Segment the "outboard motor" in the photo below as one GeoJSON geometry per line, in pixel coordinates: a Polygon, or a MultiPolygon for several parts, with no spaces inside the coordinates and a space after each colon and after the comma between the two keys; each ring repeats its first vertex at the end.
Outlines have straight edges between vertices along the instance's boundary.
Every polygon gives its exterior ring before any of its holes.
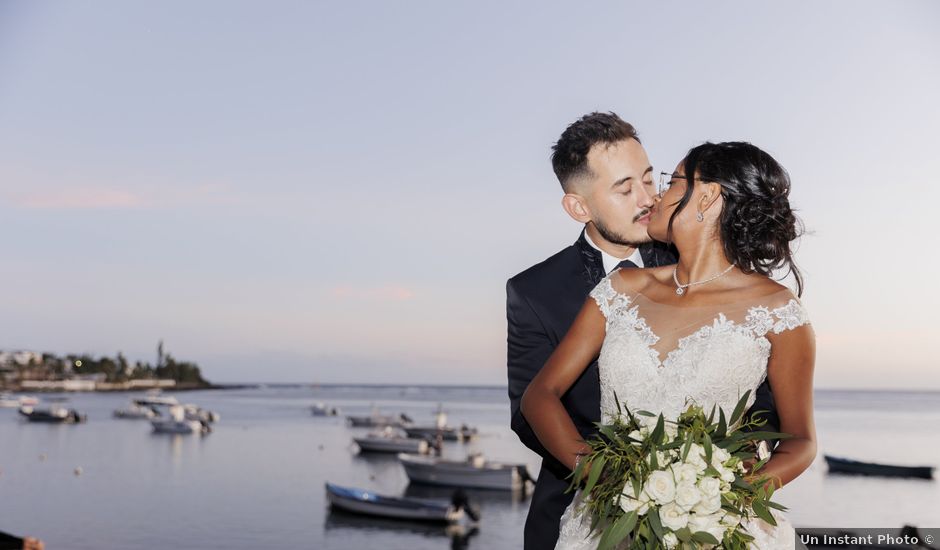
{"type": "Polygon", "coordinates": [[[466,493],[461,489],[456,489],[452,495],[451,503],[455,509],[460,510],[462,509],[471,520],[475,522],[479,521],[480,515],[478,511],[471,506],[466,493]]]}

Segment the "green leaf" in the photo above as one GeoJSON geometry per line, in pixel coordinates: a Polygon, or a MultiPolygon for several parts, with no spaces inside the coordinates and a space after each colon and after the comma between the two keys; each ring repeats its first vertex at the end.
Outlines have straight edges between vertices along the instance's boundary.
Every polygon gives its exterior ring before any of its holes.
{"type": "Polygon", "coordinates": [[[653,417],[657,416],[653,413],[645,410],[639,410],[635,412],[635,414],[644,416],[649,417],[653,417]]]}
{"type": "Polygon", "coordinates": [[[712,450],[713,452],[712,444],[712,440],[706,432],[703,436],[703,445],[705,453],[705,463],[711,465],[712,459],[712,450]]]}
{"type": "Polygon", "coordinates": [[[788,439],[793,437],[792,435],[780,432],[760,431],[755,431],[753,432],[746,432],[743,437],[743,439],[754,441],[779,439],[788,439]]]}
{"type": "Polygon", "coordinates": [[[726,437],[727,433],[727,424],[725,416],[723,410],[719,409],[719,421],[718,426],[714,434],[715,439],[722,439],[726,437]]]}
{"type": "Polygon", "coordinates": [[[615,401],[618,413],[622,413],[623,409],[622,408],[618,397],[616,391],[614,391],[613,394],[615,401]]]}
{"type": "Polygon", "coordinates": [[[594,459],[591,465],[591,469],[584,490],[586,494],[590,494],[590,493],[596,484],[607,461],[607,455],[601,455],[594,459]]]}
{"type": "Polygon", "coordinates": [[[660,517],[657,508],[651,507],[648,512],[647,516],[649,520],[650,527],[657,538],[662,539],[664,536],[664,531],[662,526],[660,517]]]}
{"type": "Polygon", "coordinates": [[[692,539],[692,535],[691,531],[688,527],[684,527],[674,532],[678,540],[684,542],[690,542],[692,539]]]}
{"type": "Polygon", "coordinates": [[[716,545],[720,542],[711,534],[705,531],[699,531],[692,534],[692,540],[700,543],[704,543],[716,545]]]}
{"type": "Polygon", "coordinates": [[[745,408],[751,392],[752,391],[748,390],[744,394],[739,400],[735,407],[730,419],[730,423],[734,425],[738,422],[745,411],[745,408]]]}
{"type": "Polygon", "coordinates": [[[620,517],[608,528],[604,532],[598,544],[598,550],[605,550],[615,548],[622,540],[627,537],[636,525],[638,517],[637,511],[635,510],[620,517]]]}
{"type": "Polygon", "coordinates": [[[770,512],[768,508],[763,501],[755,500],[751,505],[754,512],[759,518],[772,525],[776,527],[777,522],[770,512]]]}
{"type": "Polygon", "coordinates": [[[682,452],[681,457],[682,461],[686,460],[690,451],[693,440],[693,435],[689,434],[686,439],[682,452]]]}
{"type": "Polygon", "coordinates": [[[706,421],[706,424],[712,424],[713,422],[716,405],[713,405],[713,406],[706,421]]]}
{"type": "Polygon", "coordinates": [[[765,503],[768,507],[776,509],[782,511],[787,511],[788,509],[787,507],[783,505],[776,502],[770,501],[766,501],[765,503]]]}
{"type": "Polygon", "coordinates": [[[658,418],[657,423],[651,435],[651,439],[655,444],[659,445],[662,441],[664,434],[664,418],[661,413],[658,418]]]}

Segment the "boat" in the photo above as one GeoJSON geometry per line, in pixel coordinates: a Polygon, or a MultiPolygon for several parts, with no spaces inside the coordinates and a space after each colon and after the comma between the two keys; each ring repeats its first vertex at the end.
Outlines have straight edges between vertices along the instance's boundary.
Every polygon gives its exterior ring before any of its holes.
{"type": "Polygon", "coordinates": [[[52,423],[81,423],[87,421],[87,416],[79,413],[75,410],[57,406],[50,406],[49,408],[39,409],[28,405],[19,407],[19,414],[27,418],[29,422],[52,423]]]}
{"type": "Polygon", "coordinates": [[[402,520],[442,523],[456,523],[463,519],[465,509],[473,519],[477,519],[476,513],[466,504],[466,498],[456,495],[451,501],[387,496],[360,489],[325,483],[327,498],[332,508],[363,515],[402,520]]]}
{"type": "Polygon", "coordinates": [[[34,406],[38,404],[38,399],[31,396],[16,396],[10,393],[0,393],[0,408],[18,408],[22,406],[34,406]]]}
{"type": "Polygon", "coordinates": [[[162,394],[159,390],[155,391],[148,391],[144,397],[134,399],[134,403],[143,406],[169,406],[178,405],[179,403],[175,397],[162,394]]]}
{"type": "Polygon", "coordinates": [[[168,418],[161,417],[150,419],[154,433],[185,434],[204,434],[211,431],[209,424],[203,421],[188,419],[186,417],[185,409],[179,405],[170,407],[168,418]]]}
{"type": "Polygon", "coordinates": [[[388,426],[397,427],[403,427],[412,423],[412,419],[403,413],[396,416],[379,414],[375,413],[365,416],[358,416],[348,415],[347,420],[352,427],[371,427],[371,428],[388,426]]]}
{"type": "Polygon", "coordinates": [[[481,454],[474,454],[462,461],[402,453],[397,455],[411,482],[435,485],[480,489],[503,490],[519,490],[524,488],[526,481],[532,480],[524,464],[515,464],[486,461],[481,454]]]}
{"type": "Polygon", "coordinates": [[[187,404],[183,406],[186,420],[193,420],[209,424],[210,423],[218,422],[221,418],[218,413],[204,409],[194,404],[187,404]]]}
{"type": "Polygon", "coordinates": [[[144,406],[133,402],[128,406],[121,409],[117,409],[113,411],[113,415],[115,418],[126,419],[150,419],[161,415],[154,406],[144,406]]]}
{"type": "Polygon", "coordinates": [[[427,454],[431,447],[428,441],[423,439],[416,439],[402,436],[400,432],[390,427],[386,427],[384,430],[371,433],[363,437],[354,437],[353,440],[359,447],[361,452],[394,453],[427,454]]]}
{"type": "Polygon", "coordinates": [[[310,407],[313,416],[317,417],[338,416],[339,410],[335,407],[330,407],[323,403],[318,403],[310,407]]]}
{"type": "Polygon", "coordinates": [[[934,466],[906,466],[871,463],[836,457],[828,455],[824,455],[830,473],[877,476],[890,477],[904,477],[928,479],[933,479],[934,466]]]}
{"type": "Polygon", "coordinates": [[[468,441],[477,435],[477,429],[464,425],[458,428],[449,426],[440,427],[434,426],[407,426],[403,427],[408,437],[431,440],[435,440],[439,437],[446,441],[468,441]]]}

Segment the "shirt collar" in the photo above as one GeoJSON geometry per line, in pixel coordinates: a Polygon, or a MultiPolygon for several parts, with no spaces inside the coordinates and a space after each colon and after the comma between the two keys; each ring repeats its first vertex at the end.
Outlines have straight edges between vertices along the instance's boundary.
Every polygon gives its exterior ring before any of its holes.
{"type": "Polygon", "coordinates": [[[622,260],[629,260],[641,268],[645,267],[643,261],[639,248],[634,249],[634,252],[629,256],[625,258],[617,258],[614,256],[609,254],[595,244],[585,229],[584,234],[586,242],[592,247],[600,252],[605,272],[609,273],[617,267],[622,260]]]}

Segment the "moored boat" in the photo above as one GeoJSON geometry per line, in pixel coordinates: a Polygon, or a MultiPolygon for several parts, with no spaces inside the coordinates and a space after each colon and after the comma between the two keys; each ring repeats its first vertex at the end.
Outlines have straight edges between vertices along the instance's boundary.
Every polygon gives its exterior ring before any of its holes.
{"type": "Polygon", "coordinates": [[[481,454],[472,455],[466,460],[461,461],[409,454],[399,454],[398,456],[411,482],[446,486],[498,490],[518,490],[523,488],[526,481],[531,479],[524,464],[515,464],[486,461],[481,454]]]}
{"type": "Polygon", "coordinates": [[[187,419],[185,409],[181,406],[177,405],[170,407],[169,416],[165,418],[161,417],[151,419],[151,424],[155,433],[181,434],[204,434],[211,431],[208,422],[196,420],[187,419]]]}
{"type": "Polygon", "coordinates": [[[311,412],[313,416],[318,417],[336,416],[339,414],[339,410],[335,407],[330,407],[323,403],[318,403],[311,406],[311,412]]]}
{"type": "Polygon", "coordinates": [[[446,441],[468,441],[477,435],[477,429],[464,425],[458,428],[449,426],[440,427],[434,426],[406,426],[403,428],[409,437],[422,439],[435,440],[439,437],[446,441]]]}
{"type": "Polygon", "coordinates": [[[928,479],[933,479],[934,466],[907,466],[870,463],[826,455],[824,455],[830,473],[891,477],[906,477],[928,479]]]}
{"type": "Polygon", "coordinates": [[[153,406],[144,406],[133,402],[128,406],[121,409],[117,409],[113,411],[113,415],[115,418],[126,419],[150,419],[161,415],[159,413],[153,406]]]}
{"type": "Polygon", "coordinates": [[[403,413],[396,416],[373,413],[374,414],[363,416],[348,415],[347,420],[352,427],[386,427],[384,426],[401,427],[411,425],[412,419],[403,413]]]}
{"type": "Polygon", "coordinates": [[[22,406],[19,410],[19,414],[27,418],[29,422],[52,423],[79,423],[87,421],[87,416],[79,413],[73,409],[68,409],[58,406],[53,406],[46,408],[36,408],[32,406],[22,406]]]}
{"type": "Polygon", "coordinates": [[[395,429],[388,427],[381,431],[374,432],[362,437],[354,437],[353,440],[359,447],[361,452],[394,453],[427,454],[430,450],[430,446],[427,440],[404,437],[395,429]]]}
{"type": "Polygon", "coordinates": [[[345,487],[327,483],[326,488],[327,498],[331,506],[338,509],[358,514],[402,520],[447,523],[457,523],[464,517],[464,506],[456,506],[451,502],[439,500],[387,496],[360,489],[345,487]]]}

